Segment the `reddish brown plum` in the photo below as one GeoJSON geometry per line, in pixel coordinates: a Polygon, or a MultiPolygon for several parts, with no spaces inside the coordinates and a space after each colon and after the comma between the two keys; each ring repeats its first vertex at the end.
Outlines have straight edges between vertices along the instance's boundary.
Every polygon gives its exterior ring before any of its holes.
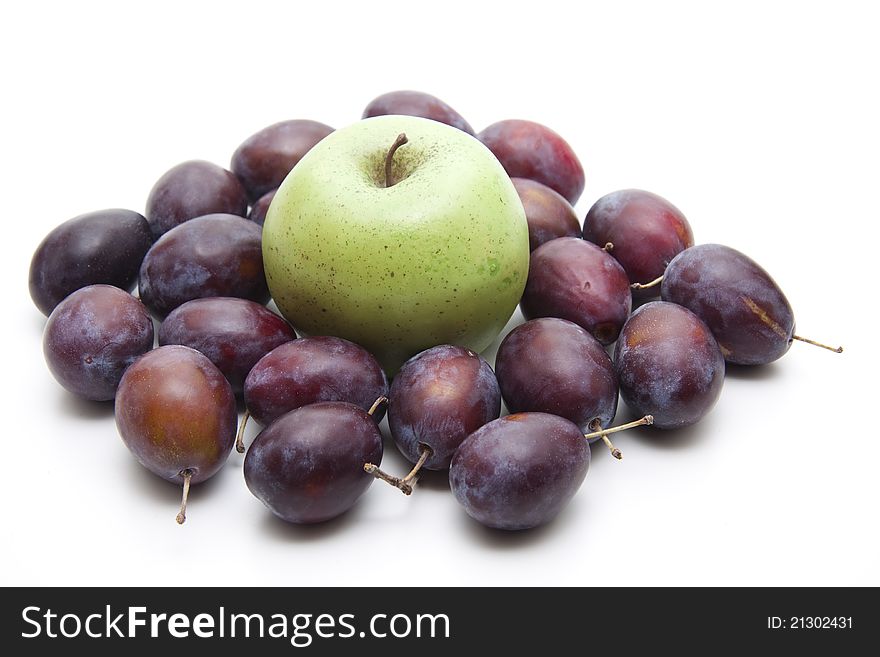
{"type": "MultiPolygon", "coordinates": [[[[600,246],[610,242],[614,245],[611,253],[622,265],[632,283],[646,284],[662,276],[669,262],[678,254],[695,243],[690,225],[681,211],[665,199],[650,192],[634,189],[615,191],[600,198],[589,210],[584,223],[584,238],[600,246]]],[[[634,298],[647,298],[659,295],[659,287],[633,290],[634,298]]]]}
{"type": "Polygon", "coordinates": [[[187,347],[174,345],[159,347],[138,359],[125,372],[118,388],[115,406],[117,428],[125,444],[140,463],[153,473],[169,481],[182,482],[187,471],[192,475],[192,484],[204,481],[219,471],[227,459],[235,440],[237,417],[235,398],[225,377],[203,354],[187,347]]]}
{"type": "Polygon", "coordinates": [[[543,318],[529,321],[513,329],[502,342],[496,355],[496,368],[502,394],[510,412],[538,411],[561,416],[575,423],[584,434],[608,427],[614,419],[618,403],[618,382],[612,361],[601,344],[583,328],[566,320],[554,318],[543,318]]]}
{"type": "Polygon", "coordinates": [[[244,380],[257,361],[277,347],[296,338],[295,332],[286,321],[264,306],[249,300],[224,297],[215,297],[189,301],[172,311],[160,326],[158,337],[160,345],[177,344],[188,346],[206,355],[220,370],[230,383],[234,392],[239,395],[242,391],[244,380]]]}
{"type": "Polygon", "coordinates": [[[29,291],[35,304],[47,317],[60,301],[76,290],[94,284],[106,284],[130,291],[135,283],[139,266],[152,243],[150,228],[145,218],[136,212],[120,209],[109,209],[80,215],[63,223],[50,232],[37,248],[31,261],[29,273],[29,291]]]}
{"type": "Polygon", "coordinates": [[[231,168],[241,181],[251,201],[255,201],[278,187],[290,171],[315,144],[332,132],[333,128],[322,123],[310,120],[287,120],[266,127],[249,137],[237,148],[232,157],[231,168]]]}
{"type": "Polygon", "coordinates": [[[582,483],[588,471],[590,462],[590,446],[577,426],[564,418],[544,413],[520,413],[507,416],[484,425],[465,440],[453,457],[449,475],[452,492],[469,516],[488,527],[507,530],[520,530],[532,528],[550,521],[567,505],[582,483]]]}
{"type": "Polygon", "coordinates": [[[537,181],[555,190],[573,205],[577,202],[585,186],[584,170],[570,145],[559,135],[547,127],[534,122],[522,120],[504,120],[491,125],[476,135],[493,153],[511,177],[525,178],[537,181]]]}
{"type": "MultiPolygon", "coordinates": [[[[259,360],[249,373],[244,384],[244,398],[248,409],[256,421],[265,426],[292,409],[322,401],[347,401],[368,411],[379,397],[387,396],[389,391],[386,375],[376,359],[365,349],[345,339],[328,336],[310,336],[281,345],[259,360]]],[[[381,420],[385,410],[381,408],[375,412],[376,421],[381,420]]]]}
{"type": "Polygon", "coordinates": [[[455,110],[437,97],[419,91],[401,90],[383,94],[374,99],[368,104],[363,113],[362,118],[367,118],[385,115],[404,115],[420,117],[444,123],[474,136],[474,131],[468,122],[455,110]]]}
{"type": "Polygon", "coordinates": [[[255,223],[261,226],[263,226],[270,205],[276,193],[277,189],[266,193],[257,200],[252,207],[249,213],[248,218],[255,223]]]}
{"type": "Polygon", "coordinates": [[[672,429],[693,425],[708,413],[715,404],[721,392],[725,369],[724,359],[715,339],[704,322],[688,309],[673,303],[657,301],[646,304],[635,311],[624,327],[615,347],[614,361],[622,396],[627,405],[640,415],[653,415],[655,428],[672,429]]]}
{"type": "Polygon", "coordinates": [[[783,356],[792,344],[795,328],[795,322],[792,308],[784,294],[769,274],[748,256],[732,248],[716,244],[692,246],[672,260],[664,276],[661,293],[664,300],[680,304],[690,309],[706,323],[715,337],[726,360],[731,363],[750,365],[766,364],[783,356]]]}
{"type": "Polygon", "coordinates": [[[413,464],[419,460],[424,446],[430,449],[430,454],[422,467],[434,470],[447,469],[455,451],[464,439],[480,427],[499,416],[501,408],[501,393],[492,368],[479,354],[459,346],[441,345],[424,351],[409,359],[395,376],[391,386],[388,416],[391,433],[399,450],[413,464]]]}
{"type": "Polygon", "coordinates": [[[372,483],[373,477],[364,472],[364,462],[380,463],[383,452],[382,436],[374,419],[360,407],[346,402],[323,402],[302,407],[281,416],[259,434],[248,451],[244,463],[244,474],[248,489],[277,516],[287,522],[305,524],[327,521],[349,510],[372,483]]]}
{"type": "Polygon", "coordinates": [[[205,215],[222,213],[243,216],[247,214],[248,199],[244,188],[233,173],[215,164],[200,160],[192,160],[177,165],[164,174],[154,185],[147,200],[146,218],[151,227],[153,236],[157,238],[173,228],[193,218],[205,215]]]}
{"type": "Polygon", "coordinates": [[[538,247],[531,255],[527,282],[520,306],[526,319],[542,317],[556,317],[569,320],[583,327],[604,345],[614,342],[631,311],[632,298],[628,279],[624,270],[616,260],[596,245],[578,238],[566,237],[552,240],[538,247]]]}
{"type": "Polygon", "coordinates": [[[533,251],[542,244],[558,237],[581,237],[581,228],[577,215],[569,202],[554,190],[538,182],[524,178],[513,178],[512,181],[523,205],[528,223],[530,250],[533,251]]]}
{"type": "Polygon", "coordinates": [[[43,337],[43,348],[46,361],[53,376],[67,390],[87,399],[97,401],[112,400],[125,370],[137,358],[153,348],[154,332],[152,319],[143,304],[124,290],[108,285],[94,285],[79,289],[64,299],[50,315],[43,337]]]}
{"type": "Polygon", "coordinates": [[[208,215],[190,220],[165,234],[152,247],[142,262],[139,278],[139,292],[144,303],[162,317],[188,300],[209,297],[237,297],[265,303],[270,299],[263,267],[260,226],[241,217],[230,215],[208,215]]]}

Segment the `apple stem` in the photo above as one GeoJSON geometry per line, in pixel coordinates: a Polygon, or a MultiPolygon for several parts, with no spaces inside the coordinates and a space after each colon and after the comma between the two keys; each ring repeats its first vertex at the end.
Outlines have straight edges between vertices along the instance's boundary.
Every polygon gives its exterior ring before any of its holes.
{"type": "Polygon", "coordinates": [[[239,426],[236,438],[236,449],[238,453],[245,453],[244,436],[245,428],[250,417],[250,413],[248,409],[246,409],[239,426]]]}
{"type": "Polygon", "coordinates": [[[375,478],[380,479],[402,491],[406,495],[411,495],[419,472],[433,452],[427,445],[421,445],[419,459],[408,474],[402,478],[395,477],[384,472],[376,465],[369,463],[364,465],[365,472],[374,476],[375,478]]]}
{"type": "Polygon", "coordinates": [[[843,346],[833,347],[798,335],[794,335],[791,337],[795,340],[801,341],[806,343],[826,349],[836,353],[843,353],[843,346]]]}
{"type": "Polygon", "coordinates": [[[611,242],[606,242],[604,246],[603,245],[602,250],[608,253],[612,252],[614,248],[614,244],[611,242]]]}
{"type": "Polygon", "coordinates": [[[392,175],[392,167],[393,157],[398,148],[409,142],[405,134],[406,133],[400,133],[390,148],[385,159],[385,187],[387,188],[395,185],[392,175]]]}
{"type": "Polygon", "coordinates": [[[183,488],[181,506],[176,518],[177,524],[183,525],[186,519],[186,507],[193,473],[191,469],[186,469],[180,473],[183,475],[183,488]]]}
{"type": "Polygon", "coordinates": [[[601,432],[601,438],[609,449],[613,457],[618,460],[622,460],[622,452],[616,447],[608,436],[606,432],[602,430],[601,424],[598,418],[592,421],[589,426],[590,429],[597,432],[601,432]]]}
{"type": "Polygon", "coordinates": [[[631,288],[637,290],[645,289],[649,289],[654,287],[662,283],[664,276],[662,275],[647,283],[635,283],[631,284],[631,288]]]}
{"type": "Polygon", "coordinates": [[[374,414],[382,404],[388,403],[389,401],[388,397],[384,396],[381,396],[377,398],[368,411],[369,415],[373,416],[374,414]]]}

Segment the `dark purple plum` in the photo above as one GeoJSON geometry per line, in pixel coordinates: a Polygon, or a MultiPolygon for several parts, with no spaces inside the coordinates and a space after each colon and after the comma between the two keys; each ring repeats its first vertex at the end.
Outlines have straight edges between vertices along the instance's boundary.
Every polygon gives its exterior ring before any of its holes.
{"type": "Polygon", "coordinates": [[[77,290],[63,300],[50,315],[43,337],[43,350],[49,368],[56,380],[66,389],[89,400],[100,401],[112,400],[125,370],[140,356],[153,348],[154,332],[152,318],[143,304],[126,291],[107,285],[92,285],[77,290]]]}
{"type": "Polygon", "coordinates": [[[688,307],[707,324],[715,337],[726,360],[731,363],[746,365],[759,365],[771,362],[786,354],[795,338],[840,353],[842,348],[835,348],[795,335],[795,321],[791,305],[779,287],[766,271],[746,255],[729,247],[716,244],[692,246],[674,258],[667,268],[661,287],[662,299],[688,307]]]}
{"type": "Polygon", "coordinates": [[[469,436],[460,446],[452,460],[449,475],[452,492],[469,516],[488,527],[507,530],[520,530],[532,528],[550,521],[564,508],[578,490],[588,472],[590,461],[590,445],[577,426],[565,418],[543,413],[519,413],[500,418],[485,425],[469,436]]]}
{"type": "Polygon", "coordinates": [[[362,118],[367,118],[386,115],[405,115],[426,118],[452,126],[474,136],[474,130],[470,125],[460,114],[447,104],[438,98],[423,92],[406,90],[385,93],[372,100],[364,110],[362,118]]]}
{"type": "Polygon", "coordinates": [[[248,218],[255,223],[261,226],[263,226],[270,205],[277,191],[277,189],[266,193],[257,200],[252,207],[249,213],[248,218]]]}
{"type": "Polygon", "coordinates": [[[277,188],[291,170],[313,146],[334,130],[330,126],[311,120],[287,120],[264,128],[248,138],[238,147],[232,157],[231,168],[241,181],[247,191],[251,201],[256,201],[269,192],[277,188]]]}
{"type": "Polygon", "coordinates": [[[201,482],[215,475],[226,462],[235,440],[237,419],[236,403],[231,387],[221,372],[200,352],[182,345],[160,346],[136,360],[125,372],[118,388],[115,405],[116,424],[123,441],[141,465],[163,479],[184,484],[183,503],[177,521],[183,523],[189,485],[201,482]]]}
{"type": "Polygon", "coordinates": [[[653,415],[655,426],[661,429],[674,429],[694,424],[707,414],[715,404],[721,392],[725,369],[724,359],[716,341],[706,324],[688,309],[676,304],[656,300],[646,304],[635,311],[625,325],[615,346],[614,362],[623,399],[636,413],[653,415]]]}
{"type": "Polygon", "coordinates": [[[193,300],[183,304],[170,313],[160,326],[158,337],[160,345],[179,344],[198,350],[209,358],[227,378],[236,394],[241,394],[245,378],[257,361],[275,348],[296,338],[296,334],[287,322],[264,306],[250,300],[225,297],[214,297],[193,300]]]}
{"type": "MultiPolygon", "coordinates": [[[[331,401],[346,401],[354,404],[368,411],[377,399],[388,395],[388,383],[385,373],[375,358],[362,347],[342,338],[327,336],[310,336],[281,345],[259,360],[249,373],[244,384],[244,399],[250,414],[264,427],[290,410],[316,402],[331,401]]],[[[377,423],[382,417],[385,410],[378,410],[375,415],[377,423]]]]}
{"type": "Polygon", "coordinates": [[[496,355],[496,368],[502,394],[509,410],[513,412],[543,412],[561,416],[575,423],[585,433],[608,427],[615,417],[618,403],[618,384],[612,361],[601,344],[583,328],[569,321],[555,318],[543,318],[529,321],[513,329],[502,342],[496,355]]]}
{"type": "Polygon", "coordinates": [[[140,264],[152,243],[150,228],[145,218],[136,212],[120,209],[109,209],[80,215],[63,223],[48,234],[36,249],[30,265],[29,288],[32,299],[39,310],[48,316],[63,299],[76,290],[93,284],[106,284],[130,291],[134,286],[140,264]]]}
{"type": "Polygon", "coordinates": [[[189,300],[208,297],[237,297],[265,303],[270,299],[263,266],[261,243],[261,227],[239,216],[216,214],[192,219],[165,234],[152,247],[142,262],[139,278],[139,293],[144,303],[159,315],[163,316],[189,300]]]}
{"type": "MultiPolygon", "coordinates": [[[[584,238],[600,246],[610,243],[614,244],[611,253],[622,265],[632,284],[647,284],[662,276],[669,262],[678,254],[695,243],[690,225],[681,211],[664,198],[650,192],[634,189],[626,189],[607,194],[598,200],[589,210],[584,223],[584,238]]],[[[634,298],[647,298],[660,295],[658,286],[642,289],[636,288],[633,292],[634,298]]]]}
{"type": "Polygon", "coordinates": [[[537,181],[557,191],[572,205],[576,203],[584,189],[585,179],[582,166],[570,145],[557,133],[545,126],[531,121],[510,119],[494,123],[476,135],[479,140],[490,149],[511,177],[525,178],[537,181]]]}
{"type": "Polygon", "coordinates": [[[305,524],[324,522],[338,516],[351,508],[372,483],[373,478],[364,471],[364,462],[381,462],[383,451],[382,436],[374,419],[360,407],[346,402],[321,402],[295,409],[277,419],[259,434],[248,451],[244,463],[244,474],[248,489],[277,516],[287,522],[305,524]]]}
{"type": "Polygon", "coordinates": [[[479,354],[459,346],[441,345],[424,351],[409,359],[395,376],[391,387],[388,414],[391,433],[399,450],[412,463],[418,463],[425,446],[430,452],[423,465],[425,469],[444,470],[448,468],[453,454],[463,440],[475,430],[500,416],[501,394],[492,368],[479,354]]]}
{"type": "Polygon", "coordinates": [[[247,213],[248,201],[244,187],[233,173],[215,164],[200,160],[192,160],[180,164],[167,171],[154,185],[147,200],[146,217],[156,238],[190,219],[211,214],[231,214],[244,217],[247,213]]]}
{"type": "Polygon", "coordinates": [[[556,317],[569,320],[583,327],[604,345],[614,342],[631,311],[632,301],[629,280],[621,265],[605,251],[594,244],[578,238],[566,237],[552,240],[537,248],[531,255],[527,282],[521,302],[522,314],[528,319],[543,317],[556,317]]]}
{"type": "Polygon", "coordinates": [[[554,190],[541,183],[525,178],[513,178],[512,181],[523,205],[528,223],[530,250],[534,251],[538,246],[553,239],[561,237],[582,237],[581,228],[577,215],[569,202],[554,190]]]}

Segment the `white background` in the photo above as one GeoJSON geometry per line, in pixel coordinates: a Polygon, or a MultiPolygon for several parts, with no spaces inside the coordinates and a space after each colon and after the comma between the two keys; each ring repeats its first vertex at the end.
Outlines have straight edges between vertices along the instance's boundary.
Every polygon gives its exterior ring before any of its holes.
{"type": "MultiPolygon", "coordinates": [[[[723,11],[707,3],[443,2],[251,2],[16,3],[3,9],[0,45],[3,215],[2,387],[5,404],[0,581],[4,584],[254,584],[880,585],[876,288],[880,155],[877,18],[872,3],[745,2],[723,11]],[[313,118],[338,127],[355,121],[374,95],[400,88],[424,89],[446,100],[479,129],[498,119],[526,118],[545,123],[567,137],[585,166],[587,185],[577,209],[580,217],[600,195],[624,187],[640,187],[664,195],[687,213],[698,242],[722,242],[746,251],[773,273],[795,308],[799,333],[847,347],[843,356],[798,344],[775,365],[730,373],[717,408],[699,425],[675,434],[640,431],[617,440],[626,457],[619,464],[598,448],[586,482],[568,509],[544,529],[511,535],[488,531],[469,520],[451,497],[443,476],[427,477],[411,499],[380,483],[371,488],[352,512],[322,527],[298,528],[276,521],[245,488],[238,453],[215,480],[194,488],[186,526],[173,522],[180,491],[137,466],[117,436],[111,406],[78,401],[53,382],[41,355],[43,318],[27,296],[27,270],[34,247],[55,224],[83,212],[112,206],[142,210],[150,186],[165,170],[184,159],[203,158],[225,165],[238,143],[263,126],[287,118],[313,118]]],[[[389,442],[384,465],[399,473],[406,467],[389,442]]]]}

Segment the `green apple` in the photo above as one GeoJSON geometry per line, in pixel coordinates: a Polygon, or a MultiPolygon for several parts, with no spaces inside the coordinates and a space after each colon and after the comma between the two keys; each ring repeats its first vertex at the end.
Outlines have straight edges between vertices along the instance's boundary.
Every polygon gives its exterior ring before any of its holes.
{"type": "Polygon", "coordinates": [[[269,287],[280,312],[298,329],[308,335],[333,335],[352,340],[372,352],[391,375],[414,353],[439,344],[453,344],[480,351],[486,348],[502,330],[521,298],[528,272],[529,248],[527,220],[516,190],[496,157],[474,137],[442,123],[409,116],[384,116],[367,119],[332,133],[311,149],[285,178],[270,206],[263,229],[263,257],[269,287]],[[394,150],[395,140],[404,132],[407,142],[394,150]]]}

